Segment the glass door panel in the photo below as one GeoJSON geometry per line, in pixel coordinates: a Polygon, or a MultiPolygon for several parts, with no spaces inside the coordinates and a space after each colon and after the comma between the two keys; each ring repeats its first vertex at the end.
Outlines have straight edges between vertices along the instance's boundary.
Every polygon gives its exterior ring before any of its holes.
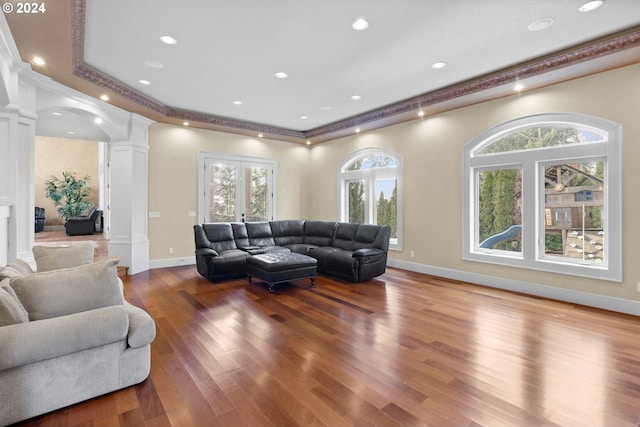
{"type": "Polygon", "coordinates": [[[271,200],[270,193],[270,184],[271,170],[269,167],[258,165],[244,165],[245,187],[245,202],[246,210],[245,217],[246,221],[268,221],[271,217],[271,213],[270,204],[271,200]]]}
{"type": "Polygon", "coordinates": [[[208,165],[208,215],[207,222],[232,222],[237,220],[237,192],[236,187],[237,165],[216,163],[208,165]]]}
{"type": "Polygon", "coordinates": [[[204,217],[204,222],[222,222],[267,221],[273,219],[273,191],[272,187],[273,175],[273,163],[250,162],[239,160],[218,159],[211,157],[204,159],[204,204],[205,208],[204,217]]]}

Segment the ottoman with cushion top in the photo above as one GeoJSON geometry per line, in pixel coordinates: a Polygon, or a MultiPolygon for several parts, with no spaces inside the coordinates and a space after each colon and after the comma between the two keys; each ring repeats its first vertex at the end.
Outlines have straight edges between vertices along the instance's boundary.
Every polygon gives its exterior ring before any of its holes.
{"type": "Polygon", "coordinates": [[[317,260],[311,257],[293,252],[275,252],[271,253],[254,255],[246,259],[246,268],[249,275],[249,283],[252,283],[252,276],[259,278],[268,284],[269,291],[273,292],[276,284],[301,279],[309,278],[311,282],[311,286],[314,286],[315,280],[317,273],[317,260]]]}

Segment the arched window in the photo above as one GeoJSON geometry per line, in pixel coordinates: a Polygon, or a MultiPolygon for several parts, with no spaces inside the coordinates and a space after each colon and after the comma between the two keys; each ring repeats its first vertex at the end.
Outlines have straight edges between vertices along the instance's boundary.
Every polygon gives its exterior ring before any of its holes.
{"type": "Polygon", "coordinates": [[[577,114],[543,114],[522,118],[499,125],[475,137],[464,147],[463,160],[464,188],[463,211],[463,255],[465,259],[617,281],[622,279],[621,151],[621,126],[603,119],[577,114]]]}
{"type": "Polygon", "coordinates": [[[351,222],[384,225],[391,225],[390,249],[401,249],[402,223],[402,196],[401,192],[402,160],[398,154],[378,148],[369,148],[357,151],[341,162],[338,169],[340,219],[344,222],[351,222]]]}

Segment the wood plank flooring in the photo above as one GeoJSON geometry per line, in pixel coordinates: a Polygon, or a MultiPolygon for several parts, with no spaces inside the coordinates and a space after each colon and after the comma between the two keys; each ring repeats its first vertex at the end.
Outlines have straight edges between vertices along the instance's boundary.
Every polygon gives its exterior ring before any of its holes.
{"type": "Polygon", "coordinates": [[[310,290],[307,279],[269,293],[266,287],[236,278],[213,284],[200,277],[193,265],[142,272],[124,279],[126,299],[150,312],[157,324],[157,337],[152,345],[152,367],[150,377],[142,384],[21,423],[25,426],[292,426],[327,427],[360,426],[516,427],[537,426],[637,427],[640,422],[640,318],[492,289],[391,268],[379,279],[359,284],[347,284],[321,276],[310,290]]]}

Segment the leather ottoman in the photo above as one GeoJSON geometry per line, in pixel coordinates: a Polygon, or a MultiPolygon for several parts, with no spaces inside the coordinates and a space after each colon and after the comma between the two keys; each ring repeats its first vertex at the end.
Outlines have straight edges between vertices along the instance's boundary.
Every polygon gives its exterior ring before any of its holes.
{"type": "Polygon", "coordinates": [[[317,273],[317,260],[311,257],[293,252],[277,252],[273,253],[253,255],[246,260],[247,273],[249,274],[249,283],[252,283],[252,277],[254,276],[262,280],[268,284],[269,291],[273,292],[276,284],[301,279],[309,278],[311,282],[311,286],[314,286],[315,280],[317,273]]]}

